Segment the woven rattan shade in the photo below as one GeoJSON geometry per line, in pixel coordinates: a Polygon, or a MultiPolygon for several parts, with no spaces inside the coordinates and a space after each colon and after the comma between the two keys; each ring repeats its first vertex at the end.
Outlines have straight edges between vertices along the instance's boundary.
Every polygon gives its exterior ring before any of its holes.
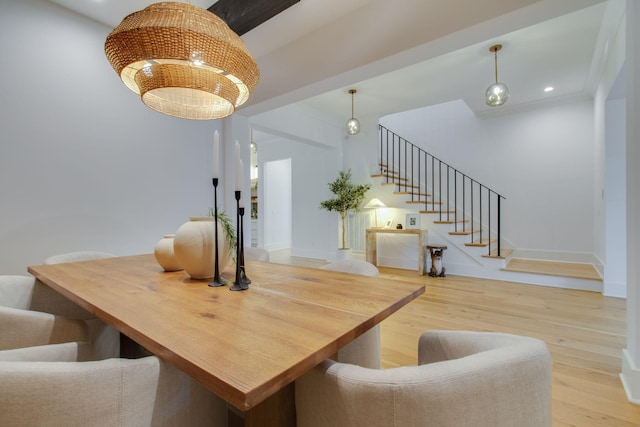
{"type": "Polygon", "coordinates": [[[151,5],[126,17],[108,36],[105,43],[105,51],[107,58],[126,86],[141,96],[143,102],[154,110],[177,117],[202,120],[222,118],[232,114],[236,108],[245,102],[259,81],[259,70],[244,43],[220,18],[208,11],[185,3],[165,2],[151,5]]]}

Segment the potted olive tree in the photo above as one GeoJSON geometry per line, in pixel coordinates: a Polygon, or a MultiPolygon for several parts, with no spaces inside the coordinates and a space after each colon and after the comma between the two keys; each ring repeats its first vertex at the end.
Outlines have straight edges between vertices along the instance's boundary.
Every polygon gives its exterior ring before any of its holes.
{"type": "Polygon", "coordinates": [[[330,191],[336,196],[333,198],[320,203],[320,208],[336,212],[340,215],[341,231],[340,245],[338,254],[342,253],[342,256],[338,255],[339,258],[343,258],[348,257],[349,249],[346,243],[346,231],[347,215],[351,212],[359,212],[366,193],[371,186],[367,184],[359,185],[351,182],[351,170],[340,171],[336,180],[328,184],[330,191]]]}

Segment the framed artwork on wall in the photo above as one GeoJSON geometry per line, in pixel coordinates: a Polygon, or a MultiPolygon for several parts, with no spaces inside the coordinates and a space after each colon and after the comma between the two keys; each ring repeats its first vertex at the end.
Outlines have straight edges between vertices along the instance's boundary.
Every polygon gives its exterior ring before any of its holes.
{"type": "Polygon", "coordinates": [[[406,218],[405,227],[407,229],[420,229],[420,214],[406,214],[406,218]]]}

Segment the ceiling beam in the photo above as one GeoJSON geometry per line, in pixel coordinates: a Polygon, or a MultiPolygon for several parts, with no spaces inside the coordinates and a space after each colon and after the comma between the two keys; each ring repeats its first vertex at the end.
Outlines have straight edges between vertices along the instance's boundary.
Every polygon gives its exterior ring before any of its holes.
{"type": "Polygon", "coordinates": [[[219,0],[207,9],[224,20],[234,32],[241,36],[242,35],[285,10],[301,0],[219,0]]]}

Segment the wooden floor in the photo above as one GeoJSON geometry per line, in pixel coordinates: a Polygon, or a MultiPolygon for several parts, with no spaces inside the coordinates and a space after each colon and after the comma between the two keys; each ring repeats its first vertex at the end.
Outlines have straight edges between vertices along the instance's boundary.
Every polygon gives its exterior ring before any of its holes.
{"type": "MultiPolygon", "coordinates": [[[[626,347],[625,299],[607,298],[596,292],[579,291],[455,276],[440,278],[418,275],[413,271],[380,267],[381,276],[395,279],[425,282],[426,293],[381,323],[383,367],[391,367],[417,363],[417,343],[419,335],[426,330],[437,329],[495,331],[526,335],[544,340],[548,345],[553,361],[553,427],[575,426],[580,427],[602,426],[621,427],[640,426],[640,406],[629,404],[619,378],[621,367],[621,350],[626,347]]],[[[320,260],[290,257],[287,251],[271,252],[271,261],[317,267],[326,263],[320,260]]]]}
{"type": "Polygon", "coordinates": [[[512,258],[502,270],[508,271],[552,275],[556,275],[581,279],[596,280],[602,281],[601,276],[592,264],[535,260],[512,258]]]}

